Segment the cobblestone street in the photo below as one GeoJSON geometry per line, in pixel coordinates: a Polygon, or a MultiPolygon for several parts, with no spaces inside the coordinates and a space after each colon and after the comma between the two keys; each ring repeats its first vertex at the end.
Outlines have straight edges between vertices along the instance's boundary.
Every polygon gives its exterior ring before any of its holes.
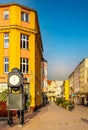
{"type": "Polygon", "coordinates": [[[31,114],[25,114],[25,122],[24,126],[20,128],[18,125],[18,120],[15,119],[14,121],[14,125],[8,128],[6,125],[6,122],[4,122],[0,124],[0,129],[5,130],[18,130],[16,129],[21,130],[19,129],[24,130],[29,130],[27,129],[34,130],[47,130],[45,129],[50,130],[88,130],[88,107],[83,106],[79,105],[76,105],[74,110],[73,111],[69,111],[54,104],[54,103],[50,103],[52,104],[46,106],[31,114]]]}

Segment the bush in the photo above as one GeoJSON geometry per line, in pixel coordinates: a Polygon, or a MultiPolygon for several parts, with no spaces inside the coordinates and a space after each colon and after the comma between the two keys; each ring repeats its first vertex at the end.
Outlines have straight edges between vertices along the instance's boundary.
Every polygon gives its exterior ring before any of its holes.
{"type": "Polygon", "coordinates": [[[56,100],[56,104],[61,106],[69,110],[72,110],[74,108],[74,104],[70,101],[66,100],[62,98],[57,98],[56,100]]]}
{"type": "Polygon", "coordinates": [[[67,100],[63,100],[62,106],[65,108],[67,108],[68,104],[68,101],[67,100]]]}
{"type": "Polygon", "coordinates": [[[62,104],[62,98],[57,98],[56,101],[57,106],[58,105],[62,104]]]}
{"type": "Polygon", "coordinates": [[[7,90],[3,91],[0,95],[0,101],[6,102],[7,100],[7,90]]]}

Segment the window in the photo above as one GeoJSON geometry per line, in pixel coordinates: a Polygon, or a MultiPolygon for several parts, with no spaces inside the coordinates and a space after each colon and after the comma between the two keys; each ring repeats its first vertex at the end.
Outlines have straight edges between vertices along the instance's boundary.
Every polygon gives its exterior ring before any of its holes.
{"type": "Polygon", "coordinates": [[[6,56],[4,59],[4,73],[8,73],[9,71],[9,60],[6,56]]]}
{"type": "Polygon", "coordinates": [[[21,58],[20,65],[20,69],[22,73],[28,73],[28,59],[26,58],[21,58]]]}
{"type": "Polygon", "coordinates": [[[5,20],[9,19],[9,10],[5,10],[4,13],[4,18],[5,20]]]}
{"type": "Polygon", "coordinates": [[[27,22],[29,21],[29,14],[25,12],[21,12],[21,20],[27,22]]]}
{"type": "Polygon", "coordinates": [[[25,35],[21,34],[21,39],[20,37],[21,41],[21,48],[26,49],[28,49],[28,42],[29,40],[27,35],[25,35]]]}
{"type": "Polygon", "coordinates": [[[9,33],[4,33],[4,48],[8,48],[9,46],[9,33]]]}

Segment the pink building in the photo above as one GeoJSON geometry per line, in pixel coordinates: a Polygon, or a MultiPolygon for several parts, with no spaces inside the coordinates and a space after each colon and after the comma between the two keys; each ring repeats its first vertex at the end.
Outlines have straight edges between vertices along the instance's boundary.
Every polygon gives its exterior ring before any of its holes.
{"type": "Polygon", "coordinates": [[[42,82],[42,90],[45,94],[47,91],[47,76],[48,68],[48,64],[46,60],[44,58],[42,61],[42,68],[41,66],[42,70],[41,69],[42,76],[42,80],[41,78],[42,82]]]}

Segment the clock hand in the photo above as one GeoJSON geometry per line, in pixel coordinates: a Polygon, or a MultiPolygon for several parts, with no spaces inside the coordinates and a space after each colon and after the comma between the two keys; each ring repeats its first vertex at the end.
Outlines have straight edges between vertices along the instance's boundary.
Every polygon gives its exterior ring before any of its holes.
{"type": "Polygon", "coordinates": [[[14,82],[15,80],[15,75],[14,77],[14,82]]]}

